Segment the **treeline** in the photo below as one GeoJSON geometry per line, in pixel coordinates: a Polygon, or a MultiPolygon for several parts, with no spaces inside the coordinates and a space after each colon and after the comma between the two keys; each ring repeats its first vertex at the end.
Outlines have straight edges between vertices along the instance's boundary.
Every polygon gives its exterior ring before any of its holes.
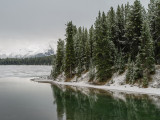
{"type": "Polygon", "coordinates": [[[99,12],[98,16],[94,24],[89,30],[83,27],[77,27],[70,22],[67,23],[66,34],[66,41],[59,39],[57,47],[57,53],[55,61],[53,63],[52,78],[56,79],[58,75],[64,72],[67,80],[76,75],[80,77],[83,72],[89,71],[90,75],[90,81],[104,82],[108,80],[112,77],[113,73],[117,72],[121,75],[127,68],[126,82],[130,84],[138,83],[144,87],[148,86],[148,82],[150,79],[150,75],[155,73],[155,64],[160,64],[160,1],[156,0],[151,0],[147,11],[145,9],[141,4],[139,0],[135,0],[133,6],[128,3],[124,5],[118,5],[116,12],[112,6],[107,13],[103,12],[99,12]]]}
{"type": "Polygon", "coordinates": [[[12,58],[0,59],[0,65],[51,65],[54,58],[53,54],[52,56],[41,57],[29,58],[12,58]]]}

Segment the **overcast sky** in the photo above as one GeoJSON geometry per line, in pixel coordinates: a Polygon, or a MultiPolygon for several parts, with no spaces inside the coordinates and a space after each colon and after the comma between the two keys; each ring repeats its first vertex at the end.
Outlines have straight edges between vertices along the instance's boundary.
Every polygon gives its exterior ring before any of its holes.
{"type": "MultiPolygon", "coordinates": [[[[132,4],[134,0],[0,0],[0,50],[13,51],[16,49],[22,48],[26,48],[30,46],[37,46],[45,44],[52,41],[52,44],[56,44],[57,39],[60,38],[64,38],[65,30],[65,25],[68,21],[72,20],[75,25],[80,26],[85,26],[89,28],[94,22],[99,10],[107,12],[112,5],[115,9],[118,4],[126,3],[128,1],[132,4]]],[[[141,0],[142,5],[146,7],[148,6],[149,0],[141,0]]]]}

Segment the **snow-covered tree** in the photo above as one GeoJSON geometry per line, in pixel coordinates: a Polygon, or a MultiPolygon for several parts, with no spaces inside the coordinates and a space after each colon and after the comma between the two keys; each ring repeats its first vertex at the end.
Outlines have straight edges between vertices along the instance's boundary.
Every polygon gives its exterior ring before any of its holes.
{"type": "Polygon", "coordinates": [[[144,21],[142,29],[141,37],[142,45],[141,44],[142,48],[143,50],[144,48],[142,55],[143,53],[143,60],[145,61],[143,61],[145,69],[147,69],[149,73],[150,75],[150,73],[154,73],[155,71],[155,62],[154,49],[154,45],[153,40],[151,35],[149,25],[148,27],[148,22],[146,21],[144,21]]]}
{"type": "Polygon", "coordinates": [[[118,50],[119,52],[121,48],[121,50],[125,47],[124,44],[124,33],[125,35],[124,27],[125,23],[124,25],[124,12],[123,8],[124,9],[122,5],[122,9],[119,5],[118,6],[116,13],[116,34],[115,32],[116,36],[116,37],[118,45],[117,48],[118,46],[118,50]]]}
{"type": "Polygon", "coordinates": [[[56,78],[56,77],[64,71],[64,41],[60,39],[59,39],[57,43],[57,52],[55,60],[53,61],[53,65],[52,76],[55,80],[56,78]]]}
{"type": "Polygon", "coordinates": [[[131,66],[132,68],[131,63],[131,57],[129,57],[127,67],[126,80],[127,84],[129,82],[131,74],[132,74],[131,70],[132,70],[131,66]]]}
{"type": "Polygon", "coordinates": [[[108,13],[107,18],[108,28],[107,28],[109,32],[109,34],[108,34],[110,38],[111,42],[112,40],[115,45],[115,47],[120,48],[119,42],[116,34],[117,33],[116,18],[116,14],[114,9],[112,8],[114,7],[111,7],[109,12],[108,13]]]}
{"type": "Polygon", "coordinates": [[[95,66],[92,59],[90,61],[89,74],[89,81],[93,81],[96,76],[95,66]]]}
{"type": "Polygon", "coordinates": [[[115,59],[114,64],[115,72],[119,72],[117,73],[122,74],[125,70],[125,61],[124,56],[121,50],[120,51],[119,53],[116,49],[115,55],[115,59]]]}
{"type": "Polygon", "coordinates": [[[140,53],[138,53],[137,57],[136,55],[135,67],[134,65],[135,75],[135,79],[139,79],[143,77],[143,68],[142,57],[140,53]]]}
{"type": "Polygon", "coordinates": [[[93,24],[89,30],[89,47],[90,59],[94,58],[93,57],[94,51],[94,43],[95,45],[94,38],[94,31],[93,24]]]}
{"type": "Polygon", "coordinates": [[[99,14],[96,20],[95,25],[95,43],[96,41],[95,48],[95,55],[96,53],[95,59],[95,63],[97,70],[97,79],[101,82],[106,80],[110,78],[112,75],[113,57],[112,55],[113,51],[112,52],[113,47],[111,39],[110,39],[108,34],[107,33],[108,29],[107,25],[106,16],[104,12],[103,11],[102,16],[100,12],[99,13],[99,14]]]}
{"type": "Polygon", "coordinates": [[[84,52],[85,56],[84,54],[85,58],[85,60],[84,58],[85,62],[85,70],[88,71],[89,70],[90,58],[90,53],[89,44],[88,31],[86,28],[84,32],[85,40],[85,45],[84,43],[85,49],[85,54],[84,52]]]}
{"type": "Polygon", "coordinates": [[[150,23],[151,33],[153,40],[155,44],[155,50],[156,62],[159,63],[160,63],[160,1],[158,0],[150,0],[150,3],[148,7],[149,8],[148,11],[148,16],[150,23]]]}
{"type": "Polygon", "coordinates": [[[128,19],[126,25],[125,36],[127,40],[126,47],[128,47],[128,52],[131,53],[131,59],[134,60],[138,53],[139,52],[140,40],[141,33],[143,20],[142,11],[142,6],[139,0],[135,0],[134,4],[131,7],[131,9],[129,13],[128,19]]]}
{"type": "Polygon", "coordinates": [[[68,22],[67,24],[66,33],[66,49],[65,53],[66,51],[65,64],[65,72],[66,78],[71,78],[73,76],[75,68],[75,56],[74,45],[73,36],[74,32],[73,30],[73,26],[72,22],[68,22]]]}

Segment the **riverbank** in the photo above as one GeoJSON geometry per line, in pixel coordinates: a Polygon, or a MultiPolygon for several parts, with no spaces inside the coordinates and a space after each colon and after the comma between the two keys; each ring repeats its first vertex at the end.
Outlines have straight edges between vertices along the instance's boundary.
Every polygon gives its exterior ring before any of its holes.
{"type": "Polygon", "coordinates": [[[160,96],[160,88],[150,88],[152,87],[146,88],[140,88],[137,86],[132,86],[127,84],[125,85],[114,85],[116,84],[110,85],[94,85],[84,82],[61,82],[49,80],[44,80],[40,79],[42,80],[34,80],[35,82],[48,83],[53,84],[66,85],[71,86],[82,87],[86,87],[91,88],[100,89],[108,91],[115,91],[129,93],[147,94],[152,95],[160,96]]]}
{"type": "Polygon", "coordinates": [[[141,86],[140,86],[137,84],[132,85],[126,84],[125,80],[126,72],[122,73],[124,74],[119,75],[115,73],[109,82],[104,85],[95,85],[89,82],[89,74],[88,72],[81,75],[83,76],[79,77],[76,77],[76,76],[68,82],[65,82],[65,78],[64,74],[62,74],[55,80],[57,81],[49,80],[47,77],[45,78],[42,77],[42,78],[33,79],[33,81],[38,82],[44,82],[53,84],[68,85],[70,86],[85,87],[99,89],[115,91],[121,92],[132,93],[147,94],[160,96],[160,66],[156,66],[156,73],[150,77],[153,79],[149,83],[148,88],[144,88],[141,86]]]}
{"type": "Polygon", "coordinates": [[[35,80],[35,82],[49,83],[54,84],[67,85],[72,86],[83,87],[87,87],[92,88],[105,90],[116,91],[120,92],[135,93],[144,94],[155,95],[160,96],[160,88],[141,88],[134,86],[126,85],[116,86],[112,85],[110,86],[102,85],[104,86],[93,85],[82,82],[75,83],[73,82],[60,82],[49,80],[35,80]]]}

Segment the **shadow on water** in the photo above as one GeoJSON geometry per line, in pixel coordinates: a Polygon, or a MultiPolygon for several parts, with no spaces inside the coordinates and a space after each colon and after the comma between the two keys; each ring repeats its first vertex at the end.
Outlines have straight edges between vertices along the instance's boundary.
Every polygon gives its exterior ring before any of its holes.
{"type": "Polygon", "coordinates": [[[57,112],[58,120],[64,120],[62,119],[71,120],[160,120],[160,97],[155,96],[127,94],[122,93],[99,90],[95,89],[83,88],[68,86],[58,85],[54,85],[52,86],[53,96],[55,100],[54,102],[57,106],[57,112]]]}

